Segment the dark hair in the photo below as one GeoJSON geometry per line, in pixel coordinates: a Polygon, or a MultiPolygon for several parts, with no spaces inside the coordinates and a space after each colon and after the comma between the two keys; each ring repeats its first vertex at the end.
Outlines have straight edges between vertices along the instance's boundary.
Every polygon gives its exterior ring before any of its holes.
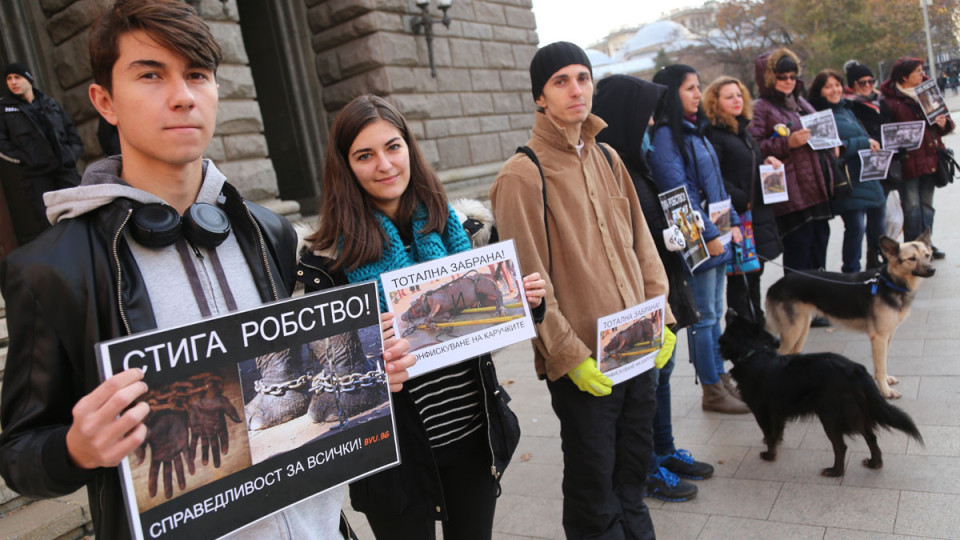
{"type": "Polygon", "coordinates": [[[401,197],[395,220],[399,229],[408,228],[417,205],[421,202],[425,205],[428,216],[427,223],[421,232],[443,232],[448,218],[448,203],[442,184],[422,153],[402,114],[388,101],[376,95],[362,95],[349,102],[337,115],[330,129],[326,151],[319,230],[307,239],[315,251],[335,250],[333,269],[345,268],[351,270],[381,258],[387,238],[375,215],[377,209],[367,192],[361,187],[350,166],[348,158],[349,150],[359,133],[370,124],[378,120],[385,120],[397,128],[406,143],[409,152],[410,182],[401,197]]]}
{"type": "Polygon", "coordinates": [[[112,92],[112,70],[119,56],[119,37],[129,32],[142,31],[166,48],[187,59],[191,65],[215,72],[222,59],[222,52],[209,28],[190,5],[176,0],[117,0],[114,6],[104,13],[95,24],[90,36],[89,47],[91,65],[95,82],[105,88],[108,92],[112,92]]]}
{"type": "Polygon", "coordinates": [[[919,66],[923,66],[923,60],[915,57],[903,57],[896,60],[893,65],[891,71],[890,78],[893,82],[898,84],[907,79],[912,72],[919,66]]]}
{"type": "MultiPolygon", "coordinates": [[[[658,71],[653,78],[653,82],[667,87],[665,94],[655,114],[656,122],[656,128],[665,125],[670,128],[673,140],[684,161],[688,162],[688,158],[683,141],[683,128],[682,124],[684,113],[683,107],[679,96],[679,89],[688,75],[692,74],[699,77],[698,72],[692,67],[681,64],[674,64],[665,67],[658,71]]],[[[697,116],[698,120],[702,115],[702,110],[698,110],[697,116]]]]}
{"type": "Polygon", "coordinates": [[[818,110],[824,110],[831,107],[832,104],[822,96],[822,90],[831,78],[836,79],[843,88],[844,82],[843,75],[837,71],[832,69],[827,69],[819,72],[814,79],[808,91],[809,102],[818,110]]]}

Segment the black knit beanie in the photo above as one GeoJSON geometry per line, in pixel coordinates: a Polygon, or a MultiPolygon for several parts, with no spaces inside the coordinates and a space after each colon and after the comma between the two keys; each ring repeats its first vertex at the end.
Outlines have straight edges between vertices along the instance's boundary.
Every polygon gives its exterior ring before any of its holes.
{"type": "Polygon", "coordinates": [[[26,66],[17,62],[15,62],[8,65],[5,69],[5,76],[12,74],[16,74],[21,76],[25,78],[29,81],[31,85],[34,85],[34,78],[26,66]]]}
{"type": "Polygon", "coordinates": [[[874,75],[868,66],[860,63],[855,60],[850,60],[845,65],[847,84],[849,87],[853,87],[855,82],[859,79],[866,76],[873,77],[874,75]]]}
{"type": "Polygon", "coordinates": [[[592,66],[585,52],[578,46],[569,42],[555,42],[538,50],[530,63],[530,72],[532,87],[532,93],[535,101],[542,95],[544,86],[555,73],[566,66],[578,64],[586,66],[590,71],[592,78],[592,66]]]}
{"type": "Polygon", "coordinates": [[[799,72],[799,67],[796,61],[788,54],[784,54],[777,62],[774,71],[779,74],[780,73],[799,72]]]}

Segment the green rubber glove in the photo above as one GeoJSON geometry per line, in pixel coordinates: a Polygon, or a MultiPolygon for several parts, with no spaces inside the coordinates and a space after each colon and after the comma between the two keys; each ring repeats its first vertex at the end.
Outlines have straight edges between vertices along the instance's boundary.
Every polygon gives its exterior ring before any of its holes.
{"type": "Polygon", "coordinates": [[[674,351],[676,343],[676,335],[665,325],[662,346],[655,359],[655,365],[657,369],[662,369],[668,362],[674,351]]]}
{"type": "Polygon", "coordinates": [[[598,369],[596,359],[589,357],[567,373],[569,377],[580,390],[599,397],[609,395],[612,391],[613,382],[598,369]]]}

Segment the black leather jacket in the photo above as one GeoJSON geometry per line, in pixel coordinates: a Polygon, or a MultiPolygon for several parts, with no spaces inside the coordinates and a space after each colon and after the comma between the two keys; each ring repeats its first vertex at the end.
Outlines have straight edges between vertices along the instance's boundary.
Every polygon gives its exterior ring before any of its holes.
{"type": "Polygon", "coordinates": [[[38,90],[34,90],[35,94],[34,106],[39,108],[41,113],[50,125],[55,140],[49,141],[42,128],[23,109],[27,102],[11,95],[0,98],[0,153],[19,162],[25,169],[26,174],[33,175],[46,174],[62,168],[71,170],[83,152],[82,140],[73,122],[56,101],[38,90]]]}
{"type": "MultiPolygon", "coordinates": [[[[401,461],[400,465],[352,483],[350,487],[351,504],[354,510],[392,515],[420,516],[440,520],[447,520],[438,466],[430,446],[429,439],[412,397],[405,388],[394,394],[394,413],[399,432],[397,439],[401,461]]],[[[487,438],[492,453],[491,472],[499,481],[519,442],[520,432],[518,418],[508,406],[510,397],[499,383],[491,355],[484,354],[469,360],[481,385],[486,420],[487,438]]],[[[347,284],[348,280],[342,271],[330,271],[330,259],[302,251],[296,278],[305,284],[307,293],[347,284]]],[[[536,321],[542,320],[545,302],[531,313],[536,321]]]]}
{"type": "MultiPolygon", "coordinates": [[[[11,253],[0,265],[0,287],[6,300],[10,340],[0,406],[0,472],[10,488],[24,495],[39,497],[62,496],[87,485],[93,522],[99,540],[130,537],[116,468],[80,469],[70,464],[64,439],[72,420],[72,406],[100,383],[94,345],[100,341],[156,328],[153,311],[138,268],[122,232],[132,214],[133,202],[119,198],[108,205],[78,217],[61,222],[29,244],[11,253]]],[[[265,302],[287,297],[294,284],[297,238],[289,221],[257,205],[245,202],[233,186],[224,184],[224,207],[256,282],[261,297],[265,302]]]]}

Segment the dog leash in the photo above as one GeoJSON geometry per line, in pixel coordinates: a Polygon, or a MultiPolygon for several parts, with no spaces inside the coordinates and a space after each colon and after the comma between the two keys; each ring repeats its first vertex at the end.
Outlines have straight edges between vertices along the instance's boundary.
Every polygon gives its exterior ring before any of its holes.
{"type": "Polygon", "coordinates": [[[761,255],[758,252],[757,257],[767,262],[773,264],[791,272],[798,273],[817,280],[833,284],[857,286],[866,285],[871,285],[871,295],[876,295],[879,283],[882,280],[885,286],[896,291],[906,293],[911,291],[894,283],[879,271],[870,279],[860,282],[841,281],[814,274],[809,271],[795,269],[774,261],[761,255]]]}

